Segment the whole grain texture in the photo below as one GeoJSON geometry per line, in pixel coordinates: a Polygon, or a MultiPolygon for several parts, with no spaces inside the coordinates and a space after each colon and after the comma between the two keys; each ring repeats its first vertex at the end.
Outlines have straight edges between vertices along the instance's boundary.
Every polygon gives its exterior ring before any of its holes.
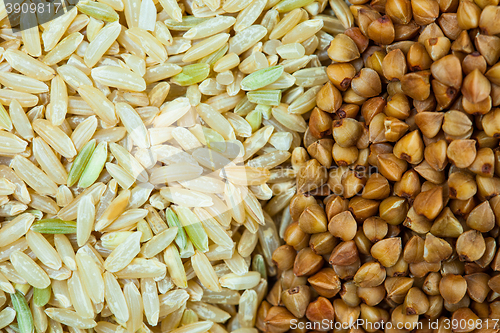
{"type": "Polygon", "coordinates": [[[92,329],[99,333],[122,330],[130,332],[228,332],[255,333],[257,308],[267,294],[267,279],[279,273],[271,255],[281,244],[277,222],[289,219],[286,208],[297,191],[292,151],[301,145],[310,111],[316,106],[316,95],[328,78],[323,61],[328,59],[327,49],[336,34],[353,25],[353,18],[345,2],[274,0],[235,1],[115,0],[93,1],[84,0],[52,21],[19,32],[14,25],[36,19],[30,12],[7,18],[6,10],[1,12],[0,53],[0,212],[0,327],[10,332],[77,332],[92,329]]]}
{"type": "Polygon", "coordinates": [[[322,330],[368,332],[430,331],[477,332],[499,328],[491,326],[498,318],[498,272],[499,196],[498,140],[499,116],[498,79],[499,41],[497,26],[498,1],[384,0],[355,0],[347,7],[339,1],[330,1],[332,9],[345,26],[346,31],[336,31],[327,48],[328,59],[323,60],[328,79],[317,92],[316,106],[310,114],[302,146],[292,151],[292,164],[296,172],[297,193],[291,200],[287,219],[281,223],[280,234],[286,243],[275,250],[273,259],[278,268],[278,279],[258,311],[257,328],[270,333],[287,332],[292,325],[301,332],[322,330]],[[345,329],[322,323],[346,324],[345,329]],[[446,328],[445,322],[456,322],[457,326],[446,328]]]}

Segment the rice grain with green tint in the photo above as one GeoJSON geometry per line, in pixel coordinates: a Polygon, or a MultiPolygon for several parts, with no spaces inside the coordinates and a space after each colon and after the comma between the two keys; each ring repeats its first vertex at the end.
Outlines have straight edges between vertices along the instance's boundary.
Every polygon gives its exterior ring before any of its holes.
{"type": "Polygon", "coordinates": [[[196,248],[202,252],[208,251],[208,236],[201,223],[197,217],[190,209],[186,207],[177,206],[173,208],[177,214],[180,222],[185,230],[189,238],[193,243],[196,248]]]}
{"type": "Polygon", "coordinates": [[[71,234],[76,232],[76,222],[70,221],[64,221],[59,219],[49,218],[47,219],[42,219],[36,222],[31,225],[31,230],[39,233],[46,234],[71,234]]]}
{"type": "Polygon", "coordinates": [[[274,66],[268,68],[257,71],[249,75],[242,80],[240,84],[242,89],[247,91],[252,90],[260,89],[274,82],[282,75],[283,71],[283,66],[274,66]]]}
{"type": "Polygon", "coordinates": [[[52,293],[51,292],[51,286],[47,286],[49,287],[42,289],[34,288],[33,299],[34,297],[34,304],[39,307],[42,307],[46,305],[50,299],[52,293]]]}
{"type": "Polygon", "coordinates": [[[98,20],[101,20],[109,22],[113,22],[119,19],[118,15],[113,8],[108,5],[104,3],[92,1],[80,1],[77,5],[78,10],[83,13],[98,20]]]}
{"type": "Polygon", "coordinates": [[[281,98],[281,91],[279,90],[259,90],[255,91],[251,91],[247,93],[248,100],[253,103],[258,104],[273,106],[277,106],[280,104],[281,98]]]}
{"type": "Polygon", "coordinates": [[[182,86],[187,86],[198,83],[202,81],[207,78],[210,72],[210,65],[205,63],[201,63],[197,64],[188,65],[183,67],[182,72],[174,76],[171,80],[176,84],[182,86]]]}
{"type": "Polygon", "coordinates": [[[169,207],[166,211],[166,221],[170,228],[175,227],[177,227],[177,234],[175,240],[176,244],[178,245],[180,249],[182,249],[186,246],[187,240],[186,233],[180,222],[178,217],[176,213],[169,207]]]}
{"type": "Polygon", "coordinates": [[[96,181],[104,167],[107,157],[107,142],[100,142],[97,146],[93,151],[91,156],[86,164],[82,173],[79,179],[78,186],[82,188],[86,188],[93,184],[96,181]]]}
{"type": "Polygon", "coordinates": [[[165,20],[165,24],[170,30],[177,31],[186,31],[207,20],[207,18],[190,16],[183,16],[181,22],[177,21],[173,19],[169,19],[165,20]]]}
{"type": "Polygon", "coordinates": [[[10,294],[13,306],[16,313],[16,317],[18,325],[19,331],[21,333],[34,333],[34,328],[33,317],[30,309],[25,298],[26,297],[17,290],[15,294],[10,294]]]}

